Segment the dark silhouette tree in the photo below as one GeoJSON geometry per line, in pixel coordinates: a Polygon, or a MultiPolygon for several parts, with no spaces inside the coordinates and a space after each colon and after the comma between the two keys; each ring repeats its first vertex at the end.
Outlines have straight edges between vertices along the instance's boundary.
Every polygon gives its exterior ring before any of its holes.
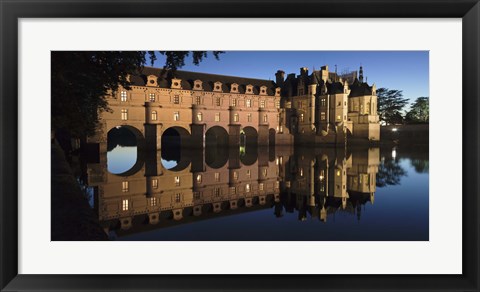
{"type": "Polygon", "coordinates": [[[428,123],[429,121],[429,98],[427,97],[420,97],[415,100],[415,101],[410,110],[406,115],[405,119],[407,123],[428,123]]]}
{"type": "Polygon", "coordinates": [[[376,187],[384,187],[388,185],[399,185],[400,183],[401,177],[406,176],[407,172],[401,167],[399,163],[392,158],[383,159],[379,166],[378,172],[376,178],[376,187]]]}
{"type": "MultiPolygon", "coordinates": [[[[131,85],[128,79],[128,75],[138,73],[145,64],[149,58],[152,66],[157,57],[155,51],[52,51],[51,56],[51,102],[52,130],[56,132],[61,129],[75,137],[83,137],[93,134],[98,123],[99,112],[110,110],[104,97],[117,91],[120,85],[129,90],[131,85]]],[[[209,54],[205,51],[158,51],[158,54],[166,56],[165,68],[173,71],[185,65],[185,58],[192,54],[194,64],[197,65],[209,54]]],[[[213,55],[217,60],[222,52],[214,51],[213,55]]]]}
{"type": "Polygon", "coordinates": [[[387,124],[398,124],[403,123],[403,117],[401,112],[408,102],[409,99],[403,98],[403,94],[401,90],[397,90],[385,88],[378,88],[377,91],[377,101],[379,118],[387,124]]]}

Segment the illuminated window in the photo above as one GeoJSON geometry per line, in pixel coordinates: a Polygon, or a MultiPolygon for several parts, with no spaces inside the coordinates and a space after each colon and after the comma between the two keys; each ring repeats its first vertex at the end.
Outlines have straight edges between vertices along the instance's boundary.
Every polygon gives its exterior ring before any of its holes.
{"type": "Polygon", "coordinates": [[[277,122],[281,121],[280,120],[280,114],[277,114],[277,122]]]}
{"type": "Polygon", "coordinates": [[[155,102],[156,99],[155,94],[156,93],[150,93],[149,96],[149,101],[151,102],[155,102]]]}
{"type": "Polygon", "coordinates": [[[180,99],[179,95],[175,95],[173,98],[173,103],[175,104],[179,104],[180,103],[180,99]]]}
{"type": "Polygon", "coordinates": [[[251,171],[249,170],[246,171],[246,176],[249,178],[251,178],[251,171]]]}
{"type": "Polygon", "coordinates": [[[156,206],[157,204],[157,198],[153,197],[151,198],[150,199],[150,206],[156,206]]]}
{"type": "Polygon", "coordinates": [[[264,184],[263,183],[259,183],[259,190],[262,191],[264,190],[264,184]]]}
{"type": "Polygon", "coordinates": [[[231,102],[231,105],[235,107],[236,105],[237,107],[237,101],[234,97],[231,102]]]}
{"type": "Polygon", "coordinates": [[[266,177],[268,173],[268,169],[266,168],[264,168],[263,171],[263,176],[266,177]]]}
{"type": "Polygon", "coordinates": [[[268,116],[266,113],[263,117],[263,122],[268,122],[268,116]]]}
{"type": "Polygon", "coordinates": [[[321,112],[321,120],[325,120],[326,118],[326,113],[325,112],[321,112]]]}
{"type": "Polygon", "coordinates": [[[300,176],[303,176],[303,168],[300,168],[300,176]]]}
{"type": "Polygon", "coordinates": [[[341,116],[339,115],[337,115],[337,120],[341,120],[341,116]]]}
{"type": "Polygon", "coordinates": [[[201,113],[197,113],[197,121],[201,122],[203,119],[203,114],[201,113]]]}
{"type": "Polygon", "coordinates": [[[175,184],[175,186],[180,186],[180,177],[179,176],[175,176],[174,180],[175,184]]]}
{"type": "Polygon", "coordinates": [[[235,171],[233,173],[233,178],[234,180],[238,180],[238,173],[239,172],[235,171]]]}
{"type": "Polygon", "coordinates": [[[280,183],[281,182],[277,181],[275,183],[275,189],[279,189],[280,185],[280,183]]]}
{"type": "Polygon", "coordinates": [[[218,122],[220,121],[220,113],[215,113],[215,121],[218,122]]]}
{"type": "Polygon", "coordinates": [[[247,99],[246,102],[246,107],[250,108],[251,106],[251,99],[247,99]]]}
{"type": "Polygon", "coordinates": [[[339,170],[338,169],[336,173],[338,177],[339,176],[341,175],[341,171],[339,170]]]}
{"type": "Polygon", "coordinates": [[[283,133],[283,126],[279,126],[279,133],[283,133]]]}
{"type": "Polygon", "coordinates": [[[220,188],[214,188],[213,192],[215,197],[219,197],[221,193],[221,192],[220,188]]]}
{"type": "Polygon", "coordinates": [[[129,182],[127,181],[123,181],[122,184],[122,192],[128,192],[129,190],[129,182]]]}
{"type": "Polygon", "coordinates": [[[196,104],[199,105],[201,104],[201,98],[202,97],[198,96],[196,98],[196,104]]]}
{"type": "Polygon", "coordinates": [[[221,101],[220,97],[217,97],[216,100],[216,106],[220,106],[221,105],[221,101]]]}
{"type": "Polygon", "coordinates": [[[220,179],[220,173],[217,172],[214,174],[215,180],[217,183],[220,179]]]}
{"type": "Polygon", "coordinates": [[[247,114],[247,121],[250,122],[252,121],[252,115],[251,114],[247,114]]]}
{"type": "Polygon", "coordinates": [[[230,187],[230,194],[236,194],[236,187],[230,187]]]}
{"type": "Polygon", "coordinates": [[[177,193],[175,196],[175,202],[178,203],[181,201],[181,194],[177,193]]]}
{"type": "Polygon", "coordinates": [[[126,109],[122,109],[121,112],[121,120],[127,120],[128,118],[128,110],[126,109]]]}
{"type": "Polygon", "coordinates": [[[202,175],[200,174],[198,174],[196,178],[197,183],[201,183],[202,181],[202,175]]]}
{"type": "Polygon", "coordinates": [[[280,108],[280,101],[278,100],[275,102],[276,108],[280,108]]]}
{"type": "Polygon", "coordinates": [[[127,211],[129,208],[129,201],[128,199],[124,199],[123,201],[122,199],[122,209],[123,211],[127,211]]]}
{"type": "Polygon", "coordinates": [[[121,91],[120,95],[121,97],[121,101],[123,102],[127,101],[127,92],[125,91],[121,91]]]}
{"type": "Polygon", "coordinates": [[[158,179],[153,179],[152,182],[152,188],[158,188],[158,179]]]}
{"type": "Polygon", "coordinates": [[[260,108],[264,108],[265,106],[265,100],[260,100],[260,105],[259,106],[260,108]]]}
{"type": "Polygon", "coordinates": [[[180,112],[174,112],[174,113],[173,117],[174,121],[179,121],[180,120],[179,113],[180,112]]]}
{"type": "Polygon", "coordinates": [[[321,101],[321,106],[324,107],[325,107],[326,102],[325,98],[322,98],[321,101]]]}
{"type": "Polygon", "coordinates": [[[324,170],[322,170],[320,171],[319,180],[322,181],[323,181],[325,177],[324,174],[324,170]]]}
{"type": "Polygon", "coordinates": [[[304,114],[302,114],[304,113],[300,114],[300,122],[304,122],[304,114]]]}
{"type": "Polygon", "coordinates": [[[234,122],[238,122],[239,120],[239,114],[234,114],[234,122]]]}
{"type": "Polygon", "coordinates": [[[245,187],[245,192],[249,193],[251,188],[250,189],[250,184],[246,184],[245,187]]]}
{"type": "Polygon", "coordinates": [[[152,111],[151,116],[152,121],[156,121],[158,117],[157,116],[157,112],[156,111],[152,111]]]}

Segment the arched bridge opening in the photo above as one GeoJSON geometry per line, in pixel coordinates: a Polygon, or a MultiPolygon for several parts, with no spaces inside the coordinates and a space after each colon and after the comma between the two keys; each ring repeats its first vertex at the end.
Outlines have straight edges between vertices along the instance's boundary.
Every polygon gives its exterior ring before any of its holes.
{"type": "Polygon", "coordinates": [[[163,132],[161,139],[161,155],[162,165],[167,169],[174,171],[179,171],[185,169],[190,163],[190,156],[185,153],[187,149],[188,144],[190,140],[190,133],[184,128],[175,126],[167,129],[163,132]]]}
{"type": "Polygon", "coordinates": [[[229,151],[228,146],[228,142],[229,136],[227,131],[223,127],[215,126],[208,129],[205,134],[205,162],[209,167],[214,168],[219,168],[223,166],[227,163],[229,151]]]}
{"type": "Polygon", "coordinates": [[[127,125],[122,125],[110,129],[107,134],[107,168],[110,173],[127,176],[136,173],[143,167],[144,163],[143,153],[142,152],[145,146],[145,139],[141,131],[135,127],[127,125]]]}

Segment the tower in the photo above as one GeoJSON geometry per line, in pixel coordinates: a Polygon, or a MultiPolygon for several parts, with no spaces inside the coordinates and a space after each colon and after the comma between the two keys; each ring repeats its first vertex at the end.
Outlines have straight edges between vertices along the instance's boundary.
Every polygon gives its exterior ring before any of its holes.
{"type": "Polygon", "coordinates": [[[359,81],[362,82],[363,82],[363,68],[364,67],[360,66],[359,73],[359,81]]]}

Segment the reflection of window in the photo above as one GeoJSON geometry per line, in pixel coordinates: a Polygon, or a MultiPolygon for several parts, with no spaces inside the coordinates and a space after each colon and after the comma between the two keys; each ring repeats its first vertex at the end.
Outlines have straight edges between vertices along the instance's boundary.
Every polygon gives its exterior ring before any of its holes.
{"type": "Polygon", "coordinates": [[[304,113],[300,114],[300,122],[304,122],[304,114],[302,114],[304,113]]]}
{"type": "Polygon", "coordinates": [[[266,177],[268,172],[268,170],[266,167],[263,171],[263,176],[266,177]]]}
{"type": "Polygon", "coordinates": [[[217,183],[220,179],[220,173],[217,172],[214,174],[215,180],[217,183]]]}
{"type": "Polygon", "coordinates": [[[129,182],[127,181],[123,181],[122,184],[122,192],[128,192],[129,190],[129,182]]]}
{"type": "Polygon", "coordinates": [[[246,171],[246,176],[249,178],[251,178],[251,171],[249,170],[246,171]]]}
{"type": "Polygon", "coordinates": [[[221,101],[220,97],[217,97],[216,100],[216,105],[219,106],[221,105],[221,101]]]}
{"type": "Polygon", "coordinates": [[[326,118],[326,113],[325,112],[321,112],[321,120],[325,120],[326,118]]]}
{"type": "Polygon", "coordinates": [[[233,97],[231,104],[231,105],[235,107],[236,105],[237,107],[237,100],[234,98],[233,97]]]}
{"type": "Polygon", "coordinates": [[[238,179],[238,173],[239,172],[235,171],[233,173],[233,179],[236,180],[238,179]]]}
{"type": "Polygon", "coordinates": [[[122,109],[121,112],[121,120],[127,120],[128,118],[128,110],[126,109],[122,109]]]}
{"type": "Polygon", "coordinates": [[[175,202],[179,203],[181,200],[181,194],[177,193],[175,196],[175,202]]]}
{"type": "Polygon", "coordinates": [[[234,122],[238,122],[239,120],[239,114],[234,114],[234,122]]]}
{"type": "Polygon", "coordinates": [[[250,188],[251,190],[250,185],[251,184],[246,184],[245,187],[245,192],[248,192],[246,193],[250,192],[250,188]]]}
{"type": "Polygon", "coordinates": [[[152,111],[151,115],[151,119],[154,121],[158,120],[157,119],[157,112],[156,111],[152,111]]]}
{"type": "Polygon", "coordinates": [[[123,201],[122,199],[122,209],[123,211],[127,211],[129,208],[129,201],[128,199],[124,199],[123,201]]]}
{"type": "Polygon", "coordinates": [[[173,117],[174,121],[179,121],[180,120],[179,116],[179,112],[174,112],[174,116],[173,117]]]}
{"type": "Polygon", "coordinates": [[[277,114],[277,122],[281,121],[280,120],[280,114],[277,114]]]}
{"type": "Polygon", "coordinates": [[[339,170],[338,169],[336,173],[338,177],[339,176],[341,175],[341,171],[339,170]]]}
{"type": "Polygon", "coordinates": [[[339,115],[337,115],[337,120],[341,120],[341,116],[339,115]]]}
{"type": "Polygon", "coordinates": [[[250,108],[251,106],[251,99],[247,99],[246,102],[246,107],[250,108]]]}
{"type": "Polygon", "coordinates": [[[149,96],[149,101],[151,102],[155,102],[155,93],[150,93],[149,96]]]}
{"type": "Polygon", "coordinates": [[[198,174],[196,178],[197,183],[201,183],[202,181],[202,175],[200,174],[198,174]]]}
{"type": "Polygon", "coordinates": [[[303,168],[300,168],[300,176],[303,176],[303,168]]]}
{"type": "Polygon", "coordinates": [[[281,182],[277,181],[275,183],[275,189],[279,189],[280,185],[280,183],[281,182]]]}
{"type": "Polygon", "coordinates": [[[127,92],[125,91],[121,91],[120,97],[121,95],[121,101],[123,102],[127,101],[127,92]]]}
{"type": "Polygon", "coordinates": [[[215,121],[218,122],[220,121],[220,113],[215,113],[215,121]]]}
{"type": "Polygon", "coordinates": [[[179,104],[180,99],[179,96],[180,95],[175,95],[173,98],[173,103],[175,104],[179,104]]]}
{"type": "Polygon", "coordinates": [[[236,187],[230,187],[230,194],[236,194],[236,187]]]}
{"type": "Polygon", "coordinates": [[[252,121],[252,115],[251,114],[247,114],[247,121],[250,122],[252,121]]]}
{"type": "Polygon", "coordinates": [[[268,122],[268,116],[266,113],[263,117],[263,121],[265,122],[268,122]]]}
{"type": "Polygon", "coordinates": [[[157,198],[153,197],[151,198],[150,199],[150,206],[156,206],[157,204],[157,198]]]}
{"type": "Polygon", "coordinates": [[[180,186],[180,177],[179,176],[175,176],[174,180],[175,184],[175,186],[180,186]]]}
{"type": "Polygon", "coordinates": [[[158,179],[153,179],[152,182],[152,188],[158,188],[158,179]]]}
{"type": "Polygon", "coordinates": [[[324,107],[326,102],[325,98],[322,98],[321,101],[321,106],[324,107]]]}
{"type": "Polygon", "coordinates": [[[202,121],[203,119],[203,114],[201,113],[197,113],[197,121],[202,121]]]}
{"type": "Polygon", "coordinates": [[[259,183],[259,190],[262,191],[264,190],[264,184],[263,183],[259,183]]]}

